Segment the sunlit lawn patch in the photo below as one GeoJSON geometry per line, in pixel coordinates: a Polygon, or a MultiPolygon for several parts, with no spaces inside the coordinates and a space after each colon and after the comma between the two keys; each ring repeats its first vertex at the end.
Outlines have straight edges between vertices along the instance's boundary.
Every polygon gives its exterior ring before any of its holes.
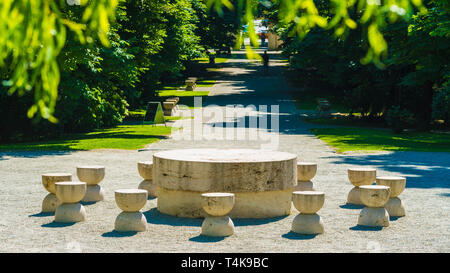
{"type": "Polygon", "coordinates": [[[21,150],[25,151],[46,150],[82,150],[105,149],[121,149],[134,150],[143,148],[147,145],[165,137],[171,133],[172,127],[167,126],[135,125],[120,125],[114,128],[96,130],[96,131],[84,134],[73,134],[67,135],[60,139],[38,142],[7,144],[0,144],[0,150],[21,150]]]}
{"type": "Polygon", "coordinates": [[[450,152],[450,134],[442,133],[430,133],[408,132],[401,134],[395,134],[388,130],[373,129],[365,128],[316,128],[311,131],[316,134],[318,138],[324,141],[329,145],[334,147],[338,152],[355,151],[414,151],[437,152],[450,152]]]}

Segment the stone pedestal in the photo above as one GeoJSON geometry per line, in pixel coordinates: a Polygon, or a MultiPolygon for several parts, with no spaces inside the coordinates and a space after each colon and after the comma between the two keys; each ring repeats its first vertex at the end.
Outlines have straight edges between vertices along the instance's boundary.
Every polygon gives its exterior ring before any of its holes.
{"type": "Polygon", "coordinates": [[[220,237],[229,236],[234,233],[234,225],[231,219],[227,214],[231,211],[234,205],[234,194],[230,193],[206,193],[202,195],[202,206],[206,213],[208,214],[204,220],[202,224],[202,230],[201,234],[205,236],[220,237]]]}
{"type": "Polygon", "coordinates": [[[68,181],[72,181],[72,174],[68,173],[48,173],[42,175],[42,183],[45,188],[49,193],[44,199],[42,203],[42,212],[46,213],[51,212],[55,212],[56,208],[61,204],[61,201],[57,198],[56,194],[55,183],[58,182],[68,181]]]}
{"type": "Polygon", "coordinates": [[[360,186],[366,185],[370,185],[374,183],[376,176],[376,169],[372,168],[348,168],[348,177],[350,181],[355,187],[350,191],[348,195],[347,202],[349,204],[359,205],[363,205],[363,204],[360,198],[360,186]]]}
{"type": "Polygon", "coordinates": [[[294,188],[294,191],[313,191],[315,190],[313,186],[312,178],[316,175],[317,169],[317,163],[305,162],[298,162],[297,165],[297,184],[294,188]]]}
{"type": "Polygon", "coordinates": [[[363,186],[360,186],[360,198],[362,202],[365,206],[360,213],[358,220],[358,225],[362,226],[381,227],[385,227],[389,226],[389,215],[387,211],[384,207],[389,198],[390,194],[390,189],[388,186],[372,185],[367,185],[363,186]]]}
{"type": "Polygon", "coordinates": [[[148,195],[146,190],[136,189],[120,189],[115,191],[115,198],[117,206],[123,211],[117,217],[115,221],[115,230],[121,232],[140,232],[146,230],[147,222],[145,216],[140,211],[145,205],[147,201],[148,195]]]}
{"type": "Polygon", "coordinates": [[[404,191],[406,184],[406,178],[402,177],[388,176],[381,177],[376,177],[376,184],[379,185],[389,186],[391,191],[390,193],[390,197],[385,206],[385,207],[388,212],[390,216],[397,217],[402,217],[406,215],[405,209],[402,200],[398,196],[404,191]]]}
{"type": "Polygon", "coordinates": [[[141,189],[147,190],[149,196],[154,197],[158,196],[157,195],[157,191],[158,187],[157,186],[153,181],[153,162],[151,161],[146,161],[142,162],[138,162],[138,171],[140,175],[144,180],[139,184],[138,188],[141,189]]]}
{"type": "Polygon", "coordinates": [[[176,104],[174,101],[164,101],[163,104],[164,116],[172,116],[174,111],[174,108],[176,104]]]}
{"type": "Polygon", "coordinates": [[[296,155],[276,151],[244,149],[182,149],[154,153],[153,158],[153,180],[158,187],[158,194],[157,207],[160,212],[175,216],[197,218],[206,216],[201,204],[202,200],[201,194],[211,192],[231,192],[235,194],[235,204],[230,213],[231,218],[270,218],[290,214],[292,190],[297,182],[297,176],[296,167],[297,159],[296,155]]]}
{"type": "Polygon", "coordinates": [[[320,210],[324,204],[325,196],[324,192],[310,191],[296,191],[292,193],[292,199],[295,207],[300,213],[295,217],[293,221],[291,230],[296,233],[309,235],[320,234],[324,232],[324,227],[323,222],[321,218],[316,212],[320,210]]]}
{"type": "Polygon", "coordinates": [[[75,222],[86,221],[86,212],[84,206],[79,203],[83,198],[86,193],[86,189],[87,187],[85,182],[56,182],[55,185],[57,198],[61,200],[62,204],[56,208],[55,215],[55,222],[70,223],[75,222]]]}
{"type": "Polygon", "coordinates": [[[188,91],[193,91],[196,87],[196,78],[188,78],[185,82],[186,86],[185,90],[188,91]]]}
{"type": "Polygon", "coordinates": [[[105,175],[105,166],[79,166],[75,169],[77,169],[77,176],[80,181],[86,182],[87,186],[86,194],[82,200],[82,202],[96,202],[104,200],[104,192],[102,188],[99,184],[103,179],[105,175]]]}

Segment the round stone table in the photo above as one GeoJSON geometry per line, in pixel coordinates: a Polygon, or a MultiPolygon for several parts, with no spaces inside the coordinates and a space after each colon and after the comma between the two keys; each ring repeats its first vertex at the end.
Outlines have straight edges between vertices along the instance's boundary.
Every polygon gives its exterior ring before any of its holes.
{"type": "Polygon", "coordinates": [[[235,204],[229,216],[233,218],[267,218],[291,214],[291,199],[293,187],[297,184],[297,156],[289,153],[275,151],[251,149],[181,149],[160,152],[153,154],[153,178],[158,188],[158,194],[157,205],[160,212],[174,216],[195,218],[207,216],[202,207],[202,193],[215,192],[227,192],[235,194],[235,204]]]}

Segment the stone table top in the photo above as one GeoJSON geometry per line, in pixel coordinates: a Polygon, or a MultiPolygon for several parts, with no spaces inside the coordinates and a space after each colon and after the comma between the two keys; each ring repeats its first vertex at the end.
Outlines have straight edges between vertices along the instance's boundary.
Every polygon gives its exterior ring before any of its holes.
{"type": "Polygon", "coordinates": [[[278,190],[284,190],[292,187],[296,185],[297,174],[296,170],[297,156],[289,153],[269,150],[247,149],[217,149],[183,149],[159,152],[153,155],[154,170],[153,177],[157,185],[166,189],[173,190],[204,192],[254,192],[278,190]]]}
{"type": "Polygon", "coordinates": [[[223,149],[210,148],[206,149],[184,149],[172,150],[155,153],[153,157],[171,160],[184,161],[207,162],[232,163],[261,162],[268,162],[289,160],[298,158],[295,154],[270,150],[252,149],[223,149]]]}

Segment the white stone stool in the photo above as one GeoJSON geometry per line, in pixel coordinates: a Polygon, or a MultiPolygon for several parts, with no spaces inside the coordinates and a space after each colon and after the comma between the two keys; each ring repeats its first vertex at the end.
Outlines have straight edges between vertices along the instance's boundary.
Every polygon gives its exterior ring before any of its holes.
{"type": "Polygon", "coordinates": [[[325,194],[323,192],[313,191],[294,191],[292,199],[295,207],[300,213],[295,217],[293,221],[291,230],[296,233],[303,234],[313,235],[314,234],[320,234],[324,232],[324,227],[323,222],[321,218],[317,213],[322,207],[324,203],[325,198],[325,194]]]}
{"type": "Polygon", "coordinates": [[[389,215],[387,211],[384,207],[389,198],[390,194],[390,189],[388,186],[374,185],[367,185],[363,186],[360,186],[360,198],[362,202],[365,206],[360,213],[358,220],[358,225],[362,226],[381,227],[385,227],[389,226],[389,215]]]}
{"type": "Polygon", "coordinates": [[[317,170],[317,163],[305,162],[297,162],[297,178],[298,184],[295,186],[293,191],[313,191],[315,190],[313,186],[313,184],[311,180],[316,174],[317,170]]]}
{"type": "Polygon", "coordinates": [[[55,215],[55,222],[70,223],[75,222],[86,221],[86,213],[85,209],[83,205],[79,203],[83,198],[86,193],[86,189],[87,187],[85,182],[56,182],[55,185],[57,198],[61,200],[62,204],[56,208],[55,215]]]}
{"type": "Polygon", "coordinates": [[[402,177],[388,176],[381,177],[376,177],[376,184],[379,185],[389,186],[391,191],[390,194],[390,198],[386,203],[385,207],[388,212],[390,216],[398,217],[402,217],[406,215],[402,200],[397,197],[404,191],[406,184],[406,178],[402,177]]]}
{"type": "Polygon", "coordinates": [[[87,188],[86,193],[82,201],[85,202],[96,202],[104,200],[104,193],[102,188],[99,184],[103,179],[105,175],[105,166],[96,166],[76,166],[77,172],[77,176],[79,180],[87,184],[87,188]]]}
{"type": "Polygon", "coordinates": [[[146,230],[147,222],[145,217],[140,210],[144,207],[147,201],[148,194],[146,190],[138,189],[120,189],[115,191],[115,199],[118,206],[122,211],[117,217],[115,221],[115,230],[121,232],[140,232],[146,230]]]}
{"type": "Polygon", "coordinates": [[[158,187],[157,186],[153,181],[153,162],[151,161],[147,161],[143,162],[138,162],[138,171],[140,175],[144,180],[139,184],[138,189],[142,189],[147,190],[149,196],[156,197],[157,195],[157,191],[158,187]]]}
{"type": "Polygon", "coordinates": [[[363,205],[360,198],[360,186],[366,185],[370,185],[374,183],[376,176],[376,169],[372,168],[348,168],[348,177],[350,181],[355,187],[349,192],[347,200],[347,204],[363,205]]]}
{"type": "Polygon", "coordinates": [[[42,183],[45,188],[49,193],[44,199],[42,203],[42,212],[46,213],[51,212],[55,212],[56,208],[61,204],[61,201],[57,198],[56,194],[55,185],[56,182],[71,181],[72,181],[72,174],[68,173],[48,173],[42,175],[42,183]]]}
{"type": "Polygon", "coordinates": [[[232,210],[235,201],[235,197],[233,193],[205,193],[201,195],[202,197],[202,206],[208,215],[205,218],[202,224],[202,230],[201,235],[215,237],[220,237],[229,236],[234,234],[234,225],[231,219],[227,214],[232,210]]]}

